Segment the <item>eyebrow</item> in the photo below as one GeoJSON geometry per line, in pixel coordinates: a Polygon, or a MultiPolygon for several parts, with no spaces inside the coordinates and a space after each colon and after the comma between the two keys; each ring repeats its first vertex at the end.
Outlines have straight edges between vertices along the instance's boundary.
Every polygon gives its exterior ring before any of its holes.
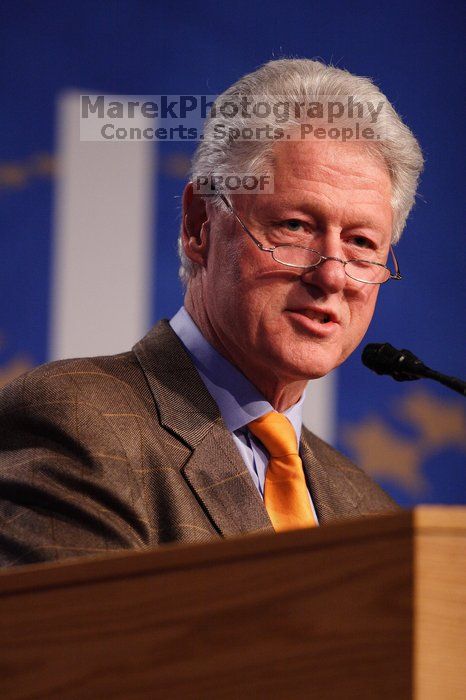
{"type": "MultiPolygon", "coordinates": [[[[322,222],[329,217],[329,212],[328,208],[316,202],[300,202],[299,204],[296,202],[291,202],[289,203],[283,203],[281,206],[285,209],[291,210],[297,214],[299,212],[313,218],[318,224],[322,222]]],[[[375,218],[365,217],[360,216],[343,226],[343,230],[350,228],[368,228],[376,232],[383,233],[381,226],[381,222],[375,218]]]]}
{"type": "MultiPolygon", "coordinates": [[[[318,221],[324,219],[328,214],[327,208],[323,207],[317,202],[305,202],[304,205],[301,201],[299,204],[295,203],[285,206],[288,208],[298,211],[305,212],[305,213],[318,221]]],[[[356,223],[351,223],[351,228],[369,228],[378,232],[383,233],[383,232],[378,224],[377,220],[360,218],[356,223]]],[[[223,199],[222,193],[218,191],[205,196],[219,196],[223,199]]],[[[274,203],[278,198],[274,198],[274,203]]]]}

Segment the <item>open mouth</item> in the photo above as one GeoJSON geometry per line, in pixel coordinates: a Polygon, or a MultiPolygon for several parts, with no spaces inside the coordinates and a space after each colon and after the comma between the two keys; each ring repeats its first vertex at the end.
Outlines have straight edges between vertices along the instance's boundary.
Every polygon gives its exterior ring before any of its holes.
{"type": "Polygon", "coordinates": [[[329,315],[325,313],[317,311],[307,310],[300,312],[308,318],[316,321],[323,325],[328,324],[331,320],[329,315]]]}

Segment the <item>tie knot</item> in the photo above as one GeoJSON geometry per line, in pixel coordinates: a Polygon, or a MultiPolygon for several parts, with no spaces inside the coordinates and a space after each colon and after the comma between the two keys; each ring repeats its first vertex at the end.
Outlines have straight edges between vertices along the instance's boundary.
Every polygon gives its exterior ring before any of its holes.
{"type": "Polygon", "coordinates": [[[271,457],[281,457],[286,455],[298,453],[296,433],[291,423],[287,417],[282,414],[275,411],[272,411],[248,424],[249,429],[263,444],[269,453],[271,457]]]}

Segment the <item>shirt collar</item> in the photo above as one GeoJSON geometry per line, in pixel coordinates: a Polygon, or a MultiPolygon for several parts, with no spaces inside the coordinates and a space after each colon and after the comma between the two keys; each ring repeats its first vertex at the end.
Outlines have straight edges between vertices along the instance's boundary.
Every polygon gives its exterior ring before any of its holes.
{"type": "MultiPolygon", "coordinates": [[[[170,321],[170,325],[185,347],[205,384],[218,406],[226,427],[232,432],[243,428],[250,422],[273,410],[271,405],[245,376],[215,349],[206,340],[184,307],[181,307],[170,321]]],[[[304,398],[304,392],[299,401],[283,413],[293,425],[299,443],[301,434],[302,418],[302,410],[304,398]]]]}

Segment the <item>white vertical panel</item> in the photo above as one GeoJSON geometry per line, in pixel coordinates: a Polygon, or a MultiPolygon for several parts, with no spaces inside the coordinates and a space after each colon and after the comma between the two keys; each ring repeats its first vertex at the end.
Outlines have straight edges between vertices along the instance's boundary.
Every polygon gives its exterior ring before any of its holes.
{"type": "Polygon", "coordinates": [[[320,379],[310,381],[308,384],[303,410],[303,423],[309,429],[324,440],[333,445],[336,435],[336,390],[337,372],[335,370],[328,375],[320,379]]]}
{"type": "Polygon", "coordinates": [[[54,246],[50,351],[51,359],[68,357],[114,353],[129,349],[148,329],[150,322],[150,301],[152,288],[153,250],[152,246],[154,145],[149,142],[80,142],[79,137],[79,93],[67,93],[60,101],[58,108],[58,173],[55,206],[55,242],[54,246]]]}

